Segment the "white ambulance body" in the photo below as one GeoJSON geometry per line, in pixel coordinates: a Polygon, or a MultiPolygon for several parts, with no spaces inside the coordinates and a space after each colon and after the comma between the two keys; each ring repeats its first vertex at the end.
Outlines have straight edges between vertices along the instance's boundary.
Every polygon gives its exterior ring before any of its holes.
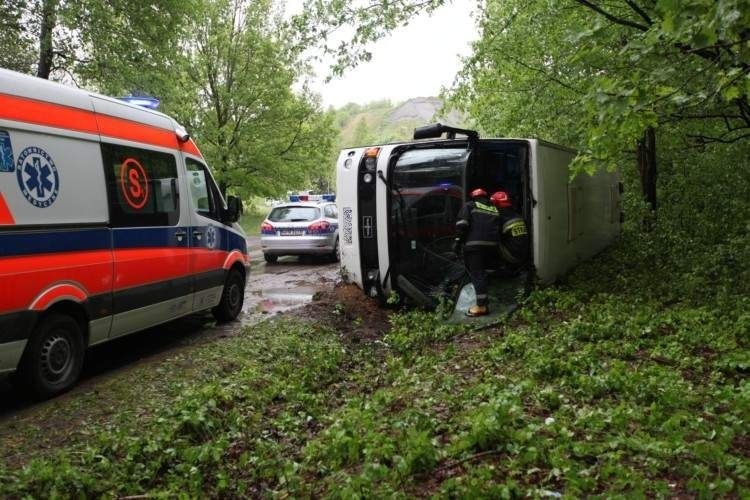
{"type": "Polygon", "coordinates": [[[118,100],[0,69],[0,374],[14,371],[39,396],[49,396],[69,388],[79,375],[85,348],[200,310],[212,309],[219,320],[232,320],[241,310],[248,259],[245,236],[237,223],[242,203],[234,197],[224,201],[200,153],[183,128],[166,115],[118,100]]]}
{"type": "Polygon", "coordinates": [[[571,180],[570,164],[576,153],[572,150],[536,139],[479,139],[474,132],[436,125],[422,128],[430,130],[420,136],[433,138],[401,143],[343,149],[337,161],[337,198],[339,207],[342,269],[345,278],[359,285],[369,295],[383,299],[392,290],[403,292],[399,283],[410,284],[426,294],[444,282],[447,270],[456,259],[450,250],[455,233],[456,215],[472,189],[482,187],[489,193],[504,189],[510,194],[516,211],[522,214],[530,230],[534,273],[540,283],[552,283],[577,263],[598,253],[616,239],[621,230],[620,184],[617,172],[599,172],[591,176],[580,174],[571,180]],[[449,139],[433,139],[443,132],[448,132],[449,139]],[[468,134],[468,138],[455,138],[455,131],[468,134]]]}

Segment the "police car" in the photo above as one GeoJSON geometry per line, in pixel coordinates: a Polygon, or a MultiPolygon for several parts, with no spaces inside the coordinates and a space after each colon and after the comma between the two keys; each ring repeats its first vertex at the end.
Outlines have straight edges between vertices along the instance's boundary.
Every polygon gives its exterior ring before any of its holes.
{"type": "Polygon", "coordinates": [[[16,378],[38,397],[47,397],[71,388],[80,374],[86,348],[198,311],[211,310],[220,322],[235,319],[241,310],[249,261],[245,236],[237,221],[242,207],[239,198],[230,197],[225,202],[198,148],[181,126],[171,118],[152,109],[5,70],[0,70],[0,375],[16,372],[16,378]]]}
{"type": "Polygon", "coordinates": [[[337,262],[339,258],[338,212],[333,195],[306,195],[298,196],[292,195],[289,203],[279,204],[272,209],[261,225],[261,246],[266,262],[274,264],[281,255],[327,255],[337,262]]]}

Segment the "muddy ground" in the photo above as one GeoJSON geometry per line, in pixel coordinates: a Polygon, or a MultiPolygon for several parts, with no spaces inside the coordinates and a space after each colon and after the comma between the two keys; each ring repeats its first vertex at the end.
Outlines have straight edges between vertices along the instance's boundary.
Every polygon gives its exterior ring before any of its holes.
{"type": "MultiPolygon", "coordinates": [[[[191,352],[199,347],[238,334],[244,326],[256,323],[275,314],[291,314],[319,320],[319,323],[335,326],[353,343],[377,342],[388,327],[388,310],[379,307],[376,301],[367,298],[357,286],[344,284],[340,280],[338,264],[320,260],[284,257],[275,265],[260,264],[252,268],[246,291],[243,313],[239,320],[225,325],[217,325],[210,314],[195,314],[88,350],[82,379],[73,390],[49,401],[34,402],[18,391],[6,380],[0,381],[0,460],[9,465],[25,463],[28,443],[38,439],[38,447],[42,453],[51,452],[66,444],[75,435],[85,434],[92,423],[105,424],[115,418],[121,397],[133,397],[124,386],[141,372],[156,377],[165,370],[179,370],[189,374],[194,369],[191,352]]],[[[144,388],[155,382],[143,380],[144,388]]]]}
{"type": "MultiPolygon", "coordinates": [[[[76,393],[95,390],[99,384],[115,376],[121,371],[145,364],[157,364],[174,353],[208,342],[236,334],[244,326],[255,323],[271,315],[297,309],[312,301],[314,297],[321,297],[320,303],[314,306],[314,314],[321,314],[335,302],[332,294],[339,277],[339,265],[323,259],[307,257],[282,257],[274,266],[255,259],[246,288],[243,312],[238,321],[218,326],[209,313],[195,314],[91,348],[87,353],[81,380],[73,390],[61,398],[75,397],[76,393]]],[[[0,379],[0,429],[10,420],[20,418],[49,402],[35,403],[14,389],[8,378],[0,379]]],[[[350,302],[355,300],[356,293],[346,291],[346,296],[351,295],[350,302]]]]}

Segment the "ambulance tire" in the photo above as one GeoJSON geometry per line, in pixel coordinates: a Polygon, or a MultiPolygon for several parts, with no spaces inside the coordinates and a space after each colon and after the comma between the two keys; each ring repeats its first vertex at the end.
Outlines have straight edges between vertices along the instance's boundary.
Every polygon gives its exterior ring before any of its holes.
{"type": "Polygon", "coordinates": [[[241,273],[236,269],[231,269],[228,274],[225,283],[220,302],[212,311],[215,318],[219,323],[230,322],[237,318],[242,309],[244,299],[245,281],[241,273]]]}
{"type": "Polygon", "coordinates": [[[80,324],[72,317],[67,315],[55,313],[42,317],[35,329],[28,343],[18,371],[18,382],[37,399],[47,399],[71,389],[79,377],[82,369],[85,349],[80,324]]]}

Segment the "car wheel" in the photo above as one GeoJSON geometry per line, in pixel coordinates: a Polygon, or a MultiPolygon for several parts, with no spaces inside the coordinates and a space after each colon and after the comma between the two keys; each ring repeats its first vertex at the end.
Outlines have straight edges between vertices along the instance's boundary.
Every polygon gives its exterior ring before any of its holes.
{"type": "Polygon", "coordinates": [[[335,262],[339,262],[340,260],[340,250],[339,239],[337,238],[336,237],[334,249],[331,255],[331,259],[335,262]]]}
{"type": "Polygon", "coordinates": [[[62,314],[50,314],[41,318],[39,323],[34,330],[25,351],[19,368],[17,380],[36,398],[41,399],[49,398],[69,390],[77,381],[82,369],[84,354],[83,338],[80,325],[73,317],[62,314]]]}
{"type": "Polygon", "coordinates": [[[235,269],[231,269],[228,274],[225,283],[220,302],[216,307],[212,309],[212,313],[218,322],[228,322],[236,319],[241,311],[244,300],[245,281],[241,273],[235,269]]]}
{"type": "Polygon", "coordinates": [[[264,252],[264,258],[266,262],[272,264],[277,262],[278,258],[278,256],[277,255],[265,254],[264,252]]]}

